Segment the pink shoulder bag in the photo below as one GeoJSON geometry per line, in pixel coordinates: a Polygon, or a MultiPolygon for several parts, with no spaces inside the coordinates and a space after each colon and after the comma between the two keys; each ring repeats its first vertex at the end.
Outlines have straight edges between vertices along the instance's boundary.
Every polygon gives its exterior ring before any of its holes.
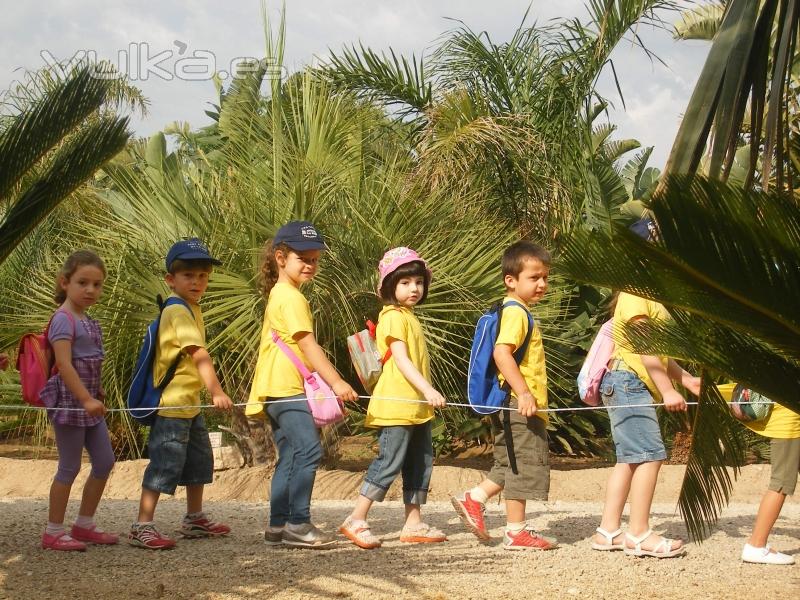
{"type": "Polygon", "coordinates": [[[273,329],[272,338],[274,342],[293,363],[304,379],[304,387],[310,410],[316,426],[321,427],[338,422],[344,419],[343,406],[333,391],[318,373],[309,371],[305,365],[273,329]]]}

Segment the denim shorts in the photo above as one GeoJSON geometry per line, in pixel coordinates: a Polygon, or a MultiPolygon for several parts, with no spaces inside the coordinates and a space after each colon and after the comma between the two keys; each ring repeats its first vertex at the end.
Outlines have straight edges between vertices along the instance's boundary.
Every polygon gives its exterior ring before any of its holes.
{"type": "Polygon", "coordinates": [[[144,473],[143,487],[153,491],[173,495],[178,485],[186,486],[191,485],[207,484],[213,482],[213,455],[205,423],[201,413],[192,418],[177,418],[157,416],[151,428],[148,443],[148,452],[150,461],[144,473]]]}
{"type": "Polygon", "coordinates": [[[665,460],[666,452],[658,422],[655,406],[632,408],[611,408],[633,405],[651,404],[654,400],[647,387],[635,373],[627,370],[615,370],[606,372],[601,383],[600,390],[603,403],[608,409],[611,425],[612,436],[614,440],[617,462],[635,464],[665,460]]]}
{"type": "Polygon", "coordinates": [[[360,494],[374,501],[383,501],[389,488],[398,476],[402,475],[404,504],[412,504],[421,505],[426,503],[433,466],[432,420],[421,424],[411,425],[384,426],[378,435],[379,447],[379,454],[369,466],[360,494]]]}

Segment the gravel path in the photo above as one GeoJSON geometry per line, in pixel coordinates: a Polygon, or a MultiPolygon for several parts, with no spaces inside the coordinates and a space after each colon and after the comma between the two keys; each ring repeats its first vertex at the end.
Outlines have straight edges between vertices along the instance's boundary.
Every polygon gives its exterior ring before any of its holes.
{"type": "MultiPolygon", "coordinates": [[[[513,553],[501,549],[498,538],[489,545],[481,545],[461,527],[448,502],[435,502],[425,508],[426,519],[449,534],[448,542],[426,546],[402,544],[398,541],[402,505],[393,501],[376,506],[371,515],[373,530],[386,541],[381,549],[367,552],[343,541],[327,552],[266,547],[261,539],[266,511],[264,503],[228,501],[208,503],[208,510],[234,528],[230,537],[212,540],[183,540],[174,551],[156,553],[127,546],[90,548],[86,554],[45,552],[36,546],[47,511],[46,499],[4,498],[0,504],[0,598],[27,600],[66,598],[192,598],[215,599],[276,598],[527,598],[736,598],[800,598],[800,566],[774,567],[742,564],[737,557],[752,524],[755,504],[736,504],[727,509],[715,534],[701,546],[690,545],[687,556],[670,560],[638,559],[616,552],[603,553],[590,550],[585,539],[597,524],[600,503],[558,502],[534,505],[533,522],[544,534],[558,537],[562,547],[551,552],[513,553]]],[[[789,503],[776,526],[772,541],[775,546],[800,556],[800,505],[789,503]]],[[[124,532],[136,510],[135,500],[106,500],[101,506],[102,523],[109,530],[124,532]]],[[[329,530],[338,525],[351,506],[351,502],[324,500],[314,502],[314,519],[329,530]]],[[[672,504],[656,505],[653,526],[675,536],[685,532],[672,504]]],[[[165,499],[157,512],[158,522],[168,528],[182,517],[183,500],[165,499]]],[[[487,514],[494,538],[502,534],[503,515],[500,507],[492,504],[487,514]]]]}

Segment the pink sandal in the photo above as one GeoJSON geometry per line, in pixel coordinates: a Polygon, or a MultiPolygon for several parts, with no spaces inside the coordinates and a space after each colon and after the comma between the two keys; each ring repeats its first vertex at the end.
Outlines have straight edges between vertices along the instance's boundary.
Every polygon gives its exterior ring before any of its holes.
{"type": "Polygon", "coordinates": [[[90,528],[85,528],[73,525],[71,532],[71,537],[76,540],[86,543],[90,543],[100,545],[111,545],[116,544],[120,541],[118,535],[101,531],[97,531],[96,525],[90,528]]]}
{"type": "Polygon", "coordinates": [[[42,538],[41,545],[43,549],[48,549],[60,551],[85,551],[87,548],[85,543],[74,539],[69,536],[65,530],[59,533],[54,535],[43,533],[42,538]]]}

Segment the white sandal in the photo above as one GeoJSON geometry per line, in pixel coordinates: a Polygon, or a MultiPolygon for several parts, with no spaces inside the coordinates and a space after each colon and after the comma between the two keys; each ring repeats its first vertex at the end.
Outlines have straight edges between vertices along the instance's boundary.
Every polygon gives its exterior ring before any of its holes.
{"type": "Polygon", "coordinates": [[[609,532],[598,526],[595,531],[607,540],[605,544],[600,544],[592,540],[591,547],[593,550],[604,551],[609,551],[624,550],[625,546],[624,540],[617,544],[613,543],[614,538],[622,534],[622,530],[619,528],[613,532],[609,532]]]}
{"type": "Polygon", "coordinates": [[[634,548],[629,548],[625,543],[624,553],[628,555],[637,556],[647,556],[659,558],[669,558],[681,555],[686,551],[683,545],[676,549],[672,549],[672,544],[674,540],[668,538],[664,538],[651,550],[646,550],[641,548],[642,543],[654,532],[650,529],[640,536],[634,536],[626,532],[626,540],[634,543],[634,548]]]}

